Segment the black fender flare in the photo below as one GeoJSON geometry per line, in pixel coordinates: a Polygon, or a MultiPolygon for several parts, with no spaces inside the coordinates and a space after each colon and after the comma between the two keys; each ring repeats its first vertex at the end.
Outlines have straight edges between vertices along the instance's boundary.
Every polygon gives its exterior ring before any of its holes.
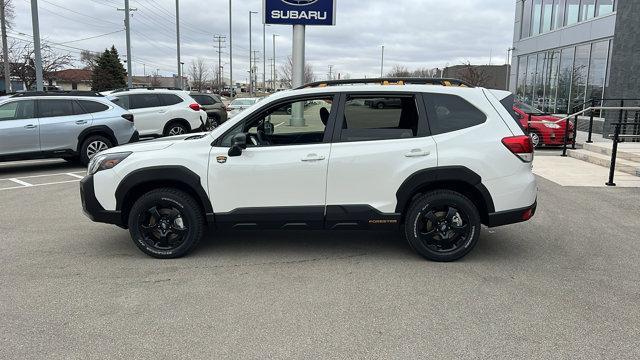
{"type": "Polygon", "coordinates": [[[119,145],[116,137],[112,129],[105,125],[94,125],[96,126],[91,126],[83,130],[78,136],[78,141],[77,148],[78,154],[80,151],[80,147],[82,146],[82,142],[89,136],[94,135],[99,135],[108,136],[109,140],[113,142],[113,146],[117,146],[119,145]]]}
{"type": "Polygon", "coordinates": [[[124,177],[118,186],[115,193],[116,201],[116,210],[122,211],[128,195],[137,187],[149,184],[162,186],[163,183],[178,184],[186,188],[180,190],[186,190],[196,196],[196,200],[200,202],[207,215],[213,214],[211,202],[207,194],[201,184],[201,177],[184,166],[156,166],[135,170],[124,177]]]}
{"type": "Polygon", "coordinates": [[[427,188],[431,185],[439,184],[450,182],[462,183],[476,190],[480,195],[484,201],[487,213],[491,213],[495,212],[494,204],[491,196],[488,190],[482,183],[482,178],[475,172],[463,166],[448,166],[444,167],[438,167],[421,170],[416,172],[407,178],[399,188],[396,194],[397,200],[396,213],[403,213],[412,198],[420,189],[427,188]]]}

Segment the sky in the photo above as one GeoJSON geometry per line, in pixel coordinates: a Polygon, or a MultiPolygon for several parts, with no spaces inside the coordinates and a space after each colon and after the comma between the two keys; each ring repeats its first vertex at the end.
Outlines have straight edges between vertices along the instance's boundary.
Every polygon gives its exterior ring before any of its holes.
{"type": "MultiPolygon", "coordinates": [[[[512,44],[515,0],[337,0],[337,15],[336,26],[308,26],[306,32],[306,60],[313,68],[317,80],[326,79],[331,64],[335,74],[348,75],[354,78],[380,76],[381,46],[385,45],[385,73],[395,65],[403,65],[411,70],[421,67],[433,68],[459,64],[468,61],[475,64],[504,64],[507,50],[512,44]]],[[[80,50],[101,51],[112,45],[116,46],[122,59],[126,59],[126,46],[123,18],[124,0],[38,0],[41,37],[59,51],[78,57],[80,50]]],[[[175,0],[130,0],[131,7],[135,9],[131,22],[133,73],[139,75],[156,73],[167,76],[177,73],[175,17],[175,0]]],[[[191,61],[199,57],[205,60],[213,72],[218,62],[217,43],[213,42],[216,34],[227,36],[222,52],[222,63],[227,79],[229,75],[229,0],[180,0],[181,45],[182,59],[187,69],[191,61]]],[[[254,10],[252,36],[254,50],[258,50],[258,69],[262,73],[263,45],[262,0],[233,0],[233,64],[234,80],[246,81],[249,65],[249,12],[254,10]]],[[[292,26],[266,26],[266,45],[267,59],[273,58],[272,34],[276,33],[276,62],[279,69],[291,53],[292,26]]],[[[15,8],[14,27],[8,34],[11,39],[29,39],[32,33],[30,0],[12,0],[15,8]]]]}

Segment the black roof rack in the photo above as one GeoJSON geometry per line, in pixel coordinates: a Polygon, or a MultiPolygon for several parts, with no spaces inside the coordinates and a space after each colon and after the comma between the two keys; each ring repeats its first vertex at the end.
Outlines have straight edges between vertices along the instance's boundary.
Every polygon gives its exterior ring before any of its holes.
{"type": "Polygon", "coordinates": [[[16,93],[11,97],[27,97],[50,96],[75,96],[96,97],[103,97],[103,95],[98,92],[90,91],[83,91],[73,90],[69,91],[57,90],[55,91],[29,91],[16,93]]]}
{"type": "Polygon", "coordinates": [[[122,88],[113,90],[112,93],[116,93],[129,91],[132,90],[165,90],[180,91],[185,90],[177,87],[133,87],[131,88],[122,88]]]}
{"type": "Polygon", "coordinates": [[[301,89],[322,87],[348,85],[365,84],[396,85],[432,85],[447,86],[470,87],[475,87],[468,83],[459,79],[443,78],[422,78],[400,77],[388,77],[384,78],[351,79],[321,81],[310,83],[297,88],[297,89],[301,89]]]}

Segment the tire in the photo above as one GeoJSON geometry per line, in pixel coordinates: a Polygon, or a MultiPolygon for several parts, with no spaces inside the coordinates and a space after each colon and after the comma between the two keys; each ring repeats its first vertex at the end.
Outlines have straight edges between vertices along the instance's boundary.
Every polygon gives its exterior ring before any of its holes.
{"type": "Polygon", "coordinates": [[[543,138],[539,133],[535,131],[531,131],[529,135],[531,137],[534,148],[540,148],[545,145],[544,144],[543,138]],[[537,141],[536,139],[537,137],[537,141]]]}
{"type": "Polygon", "coordinates": [[[405,218],[404,233],[411,247],[419,254],[429,260],[440,262],[448,262],[457,260],[463,257],[473,249],[478,241],[481,227],[480,215],[475,205],[466,197],[456,192],[447,190],[438,190],[424,194],[413,201],[410,205],[405,218]]]}
{"type": "Polygon", "coordinates": [[[376,108],[380,110],[384,109],[385,108],[385,104],[381,102],[380,102],[376,104],[376,108]]]}
{"type": "Polygon", "coordinates": [[[92,135],[85,139],[82,144],[80,150],[80,161],[82,165],[87,166],[89,162],[96,154],[109,148],[113,147],[113,143],[106,137],[99,135],[92,135]]]}
{"type": "Polygon", "coordinates": [[[183,124],[179,122],[174,121],[167,124],[163,133],[165,137],[166,136],[169,136],[180,135],[189,133],[189,129],[183,124]]]}
{"type": "Polygon", "coordinates": [[[205,220],[203,212],[198,203],[188,193],[172,188],[160,188],[146,193],[135,202],[130,211],[128,221],[129,231],[133,241],[140,250],[149,256],[161,259],[169,259],[182,257],[194,249],[203,237],[205,228],[205,220]]]}

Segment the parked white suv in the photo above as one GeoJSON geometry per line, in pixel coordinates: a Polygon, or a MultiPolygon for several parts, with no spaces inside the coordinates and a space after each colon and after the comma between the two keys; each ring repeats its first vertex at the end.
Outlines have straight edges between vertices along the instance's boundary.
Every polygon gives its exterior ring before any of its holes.
{"type": "Polygon", "coordinates": [[[403,80],[402,85],[366,85],[374,80],[348,81],[352,86],[339,86],[347,81],[335,81],[272,95],[209,133],[174,137],[105,151],[92,160],[87,175],[80,183],[84,211],[93,220],[128,228],[135,244],[146,254],[160,258],[173,258],[187,254],[202,238],[207,224],[217,228],[252,229],[402,229],[409,243],[418,253],[431,260],[448,261],[459,259],[470,251],[478,240],[482,223],[490,227],[526,221],[533,216],[536,208],[537,185],[531,169],[533,154],[532,142],[509,112],[514,99],[509,92],[464,87],[462,82],[437,79],[403,80]],[[366,105],[369,98],[398,104],[380,109],[366,105]],[[457,86],[424,86],[427,84],[461,85],[457,86]]]}
{"type": "Polygon", "coordinates": [[[135,124],[141,137],[154,137],[178,135],[197,131],[204,130],[207,119],[207,114],[193,98],[186,91],[167,89],[148,89],[138,89],[122,90],[113,92],[108,96],[114,102],[130,112],[135,116],[135,124]]]}

